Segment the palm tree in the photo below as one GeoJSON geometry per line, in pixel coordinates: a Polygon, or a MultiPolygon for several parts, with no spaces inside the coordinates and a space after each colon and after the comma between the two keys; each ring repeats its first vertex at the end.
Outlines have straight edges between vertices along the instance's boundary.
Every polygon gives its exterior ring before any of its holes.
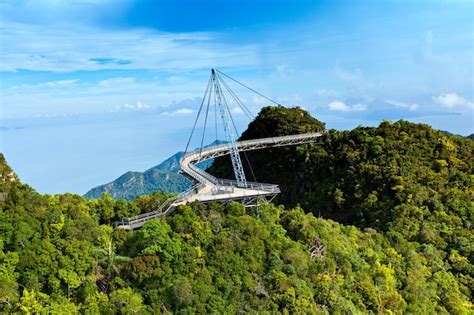
{"type": "Polygon", "coordinates": [[[106,231],[103,236],[101,240],[103,246],[95,248],[94,251],[95,252],[98,264],[96,271],[96,282],[101,291],[107,294],[109,291],[109,284],[113,277],[120,273],[118,266],[122,264],[126,264],[133,260],[129,257],[117,255],[115,252],[115,248],[111,234],[111,231],[106,231]]]}

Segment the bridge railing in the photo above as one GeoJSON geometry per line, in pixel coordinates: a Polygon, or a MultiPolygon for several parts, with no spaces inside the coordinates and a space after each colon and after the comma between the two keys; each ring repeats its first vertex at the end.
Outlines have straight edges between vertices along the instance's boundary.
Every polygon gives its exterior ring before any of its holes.
{"type": "Polygon", "coordinates": [[[204,185],[201,183],[196,185],[195,185],[190,188],[184,192],[181,193],[173,197],[166,199],[156,210],[146,213],[127,218],[126,220],[124,219],[122,223],[128,225],[132,225],[141,222],[146,221],[159,216],[165,213],[173,203],[178,203],[185,200],[189,196],[193,194],[197,190],[201,189],[204,185]]]}
{"type": "MultiPolygon", "coordinates": [[[[184,155],[180,161],[181,170],[196,180],[198,184],[193,186],[186,191],[168,199],[157,209],[151,212],[131,217],[126,220],[123,220],[122,224],[126,224],[130,226],[137,225],[165,214],[175,205],[185,201],[190,196],[194,194],[202,188],[209,182],[218,186],[229,186],[255,190],[273,193],[280,193],[278,185],[252,182],[247,182],[246,187],[239,187],[236,180],[219,179],[200,169],[194,164],[214,157],[225,155],[229,149],[229,144],[222,144],[199,150],[195,150],[184,155]]],[[[242,141],[237,142],[237,147],[243,151],[252,150],[269,146],[275,147],[292,144],[300,144],[313,141],[324,133],[315,133],[294,135],[242,141]]],[[[243,195],[246,195],[244,190],[243,195]]]]}
{"type": "Polygon", "coordinates": [[[272,184],[253,182],[246,182],[246,185],[243,187],[239,187],[237,181],[233,180],[223,179],[217,179],[216,177],[216,181],[215,184],[217,185],[226,186],[230,186],[248,189],[260,190],[265,191],[273,191],[277,189],[279,190],[278,185],[272,184]]]}
{"type": "Polygon", "coordinates": [[[195,173],[197,174],[204,179],[213,183],[217,182],[217,178],[201,169],[196,166],[198,165],[193,164],[189,164],[189,168],[195,173]]]}
{"type": "Polygon", "coordinates": [[[199,175],[212,183],[216,185],[225,186],[230,186],[242,188],[259,190],[270,191],[275,190],[279,185],[272,184],[253,182],[247,182],[245,186],[239,186],[237,181],[235,180],[222,179],[214,177],[214,176],[200,169],[194,164],[190,164],[189,166],[194,172],[199,174],[199,175]]]}
{"type": "MultiPolygon", "coordinates": [[[[254,145],[259,144],[266,144],[289,143],[301,141],[310,141],[316,139],[321,136],[324,132],[318,132],[316,133],[307,133],[303,134],[273,137],[240,141],[236,143],[238,148],[243,148],[254,145]]],[[[216,152],[226,151],[230,148],[228,144],[223,144],[205,148],[186,153],[182,158],[182,161],[191,158],[190,162],[201,161],[205,160],[206,156],[216,152]]]]}

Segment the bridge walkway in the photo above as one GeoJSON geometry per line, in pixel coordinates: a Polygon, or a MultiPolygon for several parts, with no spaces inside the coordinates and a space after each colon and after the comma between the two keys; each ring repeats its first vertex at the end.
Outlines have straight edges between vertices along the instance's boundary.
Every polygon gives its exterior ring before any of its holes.
{"type": "MultiPolygon", "coordinates": [[[[169,215],[177,206],[196,201],[202,202],[239,200],[245,204],[251,200],[269,198],[271,199],[280,192],[278,185],[262,183],[247,182],[245,187],[239,187],[237,181],[217,178],[197,167],[197,163],[229,154],[230,150],[230,146],[226,144],[221,144],[193,151],[184,155],[180,161],[181,173],[191,179],[197,184],[186,191],[165,201],[157,210],[147,213],[132,217],[122,221],[118,227],[130,230],[138,228],[150,220],[152,220],[164,215],[169,215]]],[[[309,143],[315,142],[323,133],[320,132],[316,133],[311,133],[277,137],[264,138],[252,140],[240,141],[236,143],[239,152],[244,151],[309,143]]]]}

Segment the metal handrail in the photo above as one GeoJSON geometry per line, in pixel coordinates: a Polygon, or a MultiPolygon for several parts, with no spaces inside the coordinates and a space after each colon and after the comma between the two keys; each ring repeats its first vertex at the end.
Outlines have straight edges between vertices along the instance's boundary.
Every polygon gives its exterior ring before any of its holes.
{"type": "Polygon", "coordinates": [[[173,203],[177,203],[184,200],[187,197],[192,194],[192,192],[203,187],[205,185],[201,184],[198,184],[193,186],[184,192],[181,193],[173,197],[171,197],[165,200],[165,202],[160,205],[159,208],[153,211],[131,217],[130,217],[123,223],[127,223],[129,225],[134,223],[135,222],[145,218],[154,217],[161,214],[165,208],[168,210],[168,206],[173,203]]]}
{"type": "MultiPolygon", "coordinates": [[[[222,153],[222,155],[229,150],[229,145],[227,144],[218,145],[209,147],[202,149],[198,149],[185,154],[180,160],[181,169],[187,174],[193,178],[198,182],[202,182],[206,180],[215,183],[217,179],[213,176],[201,170],[194,166],[195,163],[201,162],[207,159],[213,158],[212,154],[218,153],[222,153]]],[[[306,140],[309,142],[318,138],[323,134],[321,131],[317,133],[310,133],[277,137],[248,140],[237,142],[237,148],[245,150],[252,150],[251,146],[255,145],[276,144],[280,143],[283,145],[293,144],[292,142],[288,143],[286,141],[295,141],[306,140]]]]}
{"type": "MultiPolygon", "coordinates": [[[[265,138],[249,140],[240,141],[236,143],[238,148],[244,147],[249,145],[265,143],[268,144],[274,143],[283,142],[287,140],[314,139],[318,138],[322,136],[323,132],[319,132],[315,133],[307,133],[303,134],[274,137],[265,138]]],[[[181,159],[181,161],[194,155],[201,157],[207,155],[208,153],[220,151],[225,151],[229,149],[229,145],[227,144],[218,145],[209,147],[203,149],[199,149],[186,153],[181,159]]],[[[205,159],[200,159],[200,161],[204,161],[205,159]]]]}
{"type": "MultiPolygon", "coordinates": [[[[262,195],[269,194],[276,194],[280,192],[278,185],[253,182],[247,182],[244,187],[238,185],[237,180],[219,179],[197,167],[196,164],[205,160],[226,154],[229,150],[229,144],[223,144],[201,149],[184,154],[180,160],[181,170],[198,183],[187,190],[166,200],[156,210],[128,218],[121,226],[125,224],[130,228],[141,223],[169,213],[169,211],[179,204],[186,201],[188,197],[192,195],[208,184],[225,187],[234,187],[243,188],[239,196],[234,196],[230,193],[217,196],[211,200],[218,200],[225,196],[229,199],[237,199],[249,196],[255,196],[255,193],[247,194],[246,189],[260,190],[262,195]]],[[[295,144],[301,144],[313,141],[321,136],[323,132],[315,133],[294,135],[259,139],[242,141],[236,143],[237,147],[243,151],[262,148],[268,145],[274,147],[295,144]]]]}

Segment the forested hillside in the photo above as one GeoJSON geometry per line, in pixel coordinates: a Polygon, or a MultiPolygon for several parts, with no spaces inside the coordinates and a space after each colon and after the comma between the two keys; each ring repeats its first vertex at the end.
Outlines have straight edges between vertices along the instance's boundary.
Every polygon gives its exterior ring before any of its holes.
{"type": "MultiPolygon", "coordinates": [[[[283,192],[278,202],[290,207],[300,204],[306,212],[312,212],[316,217],[330,218],[339,222],[365,228],[375,229],[393,237],[416,243],[422,248],[427,247],[438,254],[457,276],[460,285],[470,293],[473,286],[473,253],[474,235],[471,230],[474,219],[473,186],[474,142],[463,137],[447,135],[426,125],[401,121],[394,123],[386,121],[378,127],[360,127],[350,131],[341,132],[333,130],[328,132],[315,144],[283,149],[269,155],[262,151],[248,152],[247,155],[257,181],[280,184],[283,192]]],[[[256,119],[242,135],[242,139],[263,133],[259,127],[271,118],[270,132],[280,135],[294,133],[295,129],[286,131],[295,113],[301,113],[301,108],[290,109],[270,107],[263,110],[256,119]]],[[[216,175],[224,177],[233,176],[229,161],[218,158],[209,171],[216,175]]],[[[301,130],[320,127],[320,123],[308,120],[306,128],[300,124],[301,130]]]]}
{"type": "MultiPolygon", "coordinates": [[[[113,230],[113,222],[125,217],[154,210],[167,196],[161,193],[139,197],[131,201],[116,201],[107,193],[99,199],[89,200],[77,195],[40,195],[26,185],[21,184],[2,159],[0,185],[4,198],[0,202],[0,312],[42,313],[131,314],[162,313],[270,313],[355,314],[359,313],[468,314],[472,311],[474,223],[473,184],[473,141],[445,135],[426,126],[401,121],[396,123],[383,122],[378,128],[358,128],[346,132],[328,131],[317,144],[271,150],[271,160],[261,152],[247,153],[257,180],[281,184],[283,194],[279,201],[285,205],[269,205],[249,210],[237,203],[203,205],[198,203],[179,207],[171,218],[147,223],[140,231],[113,230]]],[[[323,130],[325,126],[302,109],[264,108],[242,137],[256,137],[259,132],[277,135],[323,130]]],[[[227,174],[230,168],[222,161],[217,160],[212,168],[215,173],[227,174]]]]}

